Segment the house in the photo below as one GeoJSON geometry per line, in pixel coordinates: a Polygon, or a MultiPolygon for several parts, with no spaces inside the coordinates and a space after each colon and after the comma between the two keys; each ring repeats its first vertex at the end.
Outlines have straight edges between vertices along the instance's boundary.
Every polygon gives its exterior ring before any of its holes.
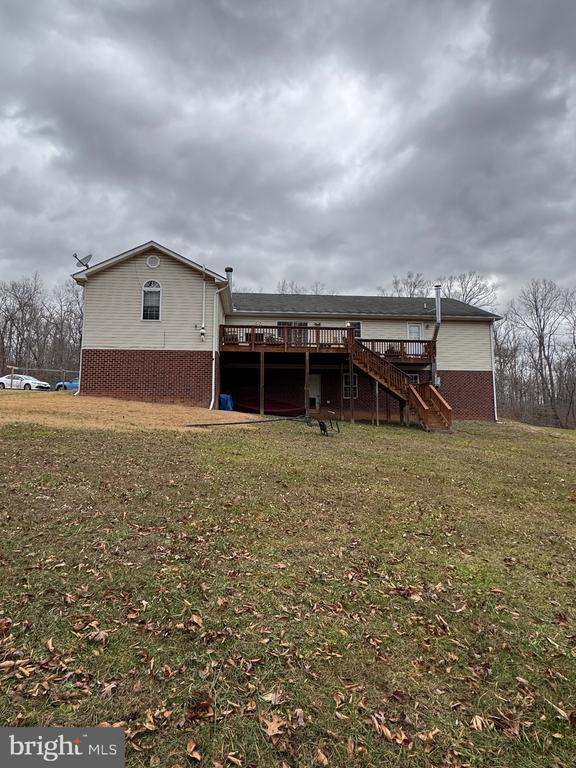
{"type": "Polygon", "coordinates": [[[85,288],[80,393],[156,401],[184,402],[205,407],[217,407],[219,392],[229,392],[239,410],[288,415],[308,414],[369,421],[416,420],[429,429],[449,429],[453,418],[496,420],[493,348],[493,325],[499,316],[452,299],[425,298],[294,295],[232,292],[232,268],[223,276],[152,241],[74,274],[74,279],[85,288]]]}

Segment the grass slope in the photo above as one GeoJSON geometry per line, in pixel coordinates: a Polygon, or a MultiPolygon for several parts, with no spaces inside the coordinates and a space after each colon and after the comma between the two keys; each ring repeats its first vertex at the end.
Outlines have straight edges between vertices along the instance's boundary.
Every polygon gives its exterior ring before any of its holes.
{"type": "Polygon", "coordinates": [[[191,433],[60,430],[27,424],[0,427],[1,495],[0,722],[12,725],[89,725],[121,722],[129,735],[127,766],[464,766],[572,766],[576,748],[574,555],[576,434],[516,426],[460,425],[454,435],[430,435],[417,430],[345,426],[342,435],[326,438],[304,425],[277,423],[255,429],[229,428],[191,433]]]}

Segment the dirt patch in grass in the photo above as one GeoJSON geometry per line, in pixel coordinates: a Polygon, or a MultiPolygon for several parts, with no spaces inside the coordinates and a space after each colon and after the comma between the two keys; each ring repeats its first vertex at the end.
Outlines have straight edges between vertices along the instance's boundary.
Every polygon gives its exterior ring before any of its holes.
{"type": "Polygon", "coordinates": [[[141,433],[57,429],[27,425],[0,426],[0,568],[0,723],[23,726],[121,724],[128,734],[127,766],[272,767],[327,766],[342,768],[501,766],[572,768],[576,748],[575,651],[576,434],[544,429],[533,433],[511,426],[460,424],[453,435],[432,435],[416,430],[345,425],[341,434],[326,439],[301,423],[273,423],[263,428],[141,433]]]}
{"type": "Polygon", "coordinates": [[[0,390],[0,424],[21,423],[33,423],[56,427],[81,427],[87,429],[105,429],[121,431],[142,430],[164,430],[189,431],[187,424],[202,424],[247,421],[258,418],[244,414],[169,404],[160,404],[95,397],[77,396],[70,392],[17,392],[0,390]]]}

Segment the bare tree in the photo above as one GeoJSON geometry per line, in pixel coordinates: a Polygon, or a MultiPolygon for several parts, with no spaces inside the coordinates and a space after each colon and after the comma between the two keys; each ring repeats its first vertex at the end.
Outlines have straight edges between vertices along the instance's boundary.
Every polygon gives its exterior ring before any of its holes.
{"type": "Polygon", "coordinates": [[[288,280],[284,279],[279,281],[277,285],[276,292],[280,294],[302,294],[306,293],[304,286],[297,283],[293,280],[288,280]]]}
{"type": "Polygon", "coordinates": [[[58,370],[78,370],[81,341],[82,317],[82,291],[74,282],[69,281],[58,287],[52,292],[48,292],[38,276],[0,283],[0,364],[2,372],[10,364],[25,369],[51,372],[56,374],[58,370]]]}
{"type": "Polygon", "coordinates": [[[276,292],[280,294],[286,294],[299,295],[303,294],[310,295],[333,295],[338,294],[336,290],[329,288],[323,283],[316,281],[307,287],[292,280],[284,279],[278,282],[276,292]]]}
{"type": "Polygon", "coordinates": [[[309,288],[306,292],[314,295],[337,295],[338,292],[334,289],[328,288],[325,284],[318,281],[313,282],[309,288]]]}
{"type": "Polygon", "coordinates": [[[401,297],[425,297],[430,295],[433,283],[420,272],[414,273],[410,271],[403,277],[399,277],[398,275],[394,275],[391,288],[378,286],[378,290],[379,295],[387,296],[391,295],[401,297]]]}
{"type": "Polygon", "coordinates": [[[521,290],[517,301],[511,303],[510,313],[512,321],[526,333],[528,354],[531,360],[543,400],[549,404],[555,421],[559,425],[564,426],[559,406],[558,391],[557,370],[561,331],[566,319],[566,294],[553,281],[545,280],[533,280],[521,290]]]}
{"type": "Polygon", "coordinates": [[[491,308],[495,306],[497,298],[496,293],[496,287],[494,283],[477,272],[473,271],[442,277],[437,280],[442,286],[442,295],[447,298],[456,299],[465,303],[481,307],[486,307],[491,308]]]}

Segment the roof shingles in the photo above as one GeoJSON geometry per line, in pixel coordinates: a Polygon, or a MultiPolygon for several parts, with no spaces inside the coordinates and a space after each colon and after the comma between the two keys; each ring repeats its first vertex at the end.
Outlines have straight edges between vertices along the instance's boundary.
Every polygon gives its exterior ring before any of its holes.
{"type": "MultiPolygon", "coordinates": [[[[328,315],[352,317],[369,316],[379,317],[428,318],[435,318],[435,298],[415,298],[397,297],[287,294],[243,293],[233,293],[234,312],[245,314],[258,314],[287,315],[291,314],[324,316],[328,315]]],[[[441,308],[443,318],[498,319],[499,316],[475,306],[452,299],[442,299],[441,308]]]]}

